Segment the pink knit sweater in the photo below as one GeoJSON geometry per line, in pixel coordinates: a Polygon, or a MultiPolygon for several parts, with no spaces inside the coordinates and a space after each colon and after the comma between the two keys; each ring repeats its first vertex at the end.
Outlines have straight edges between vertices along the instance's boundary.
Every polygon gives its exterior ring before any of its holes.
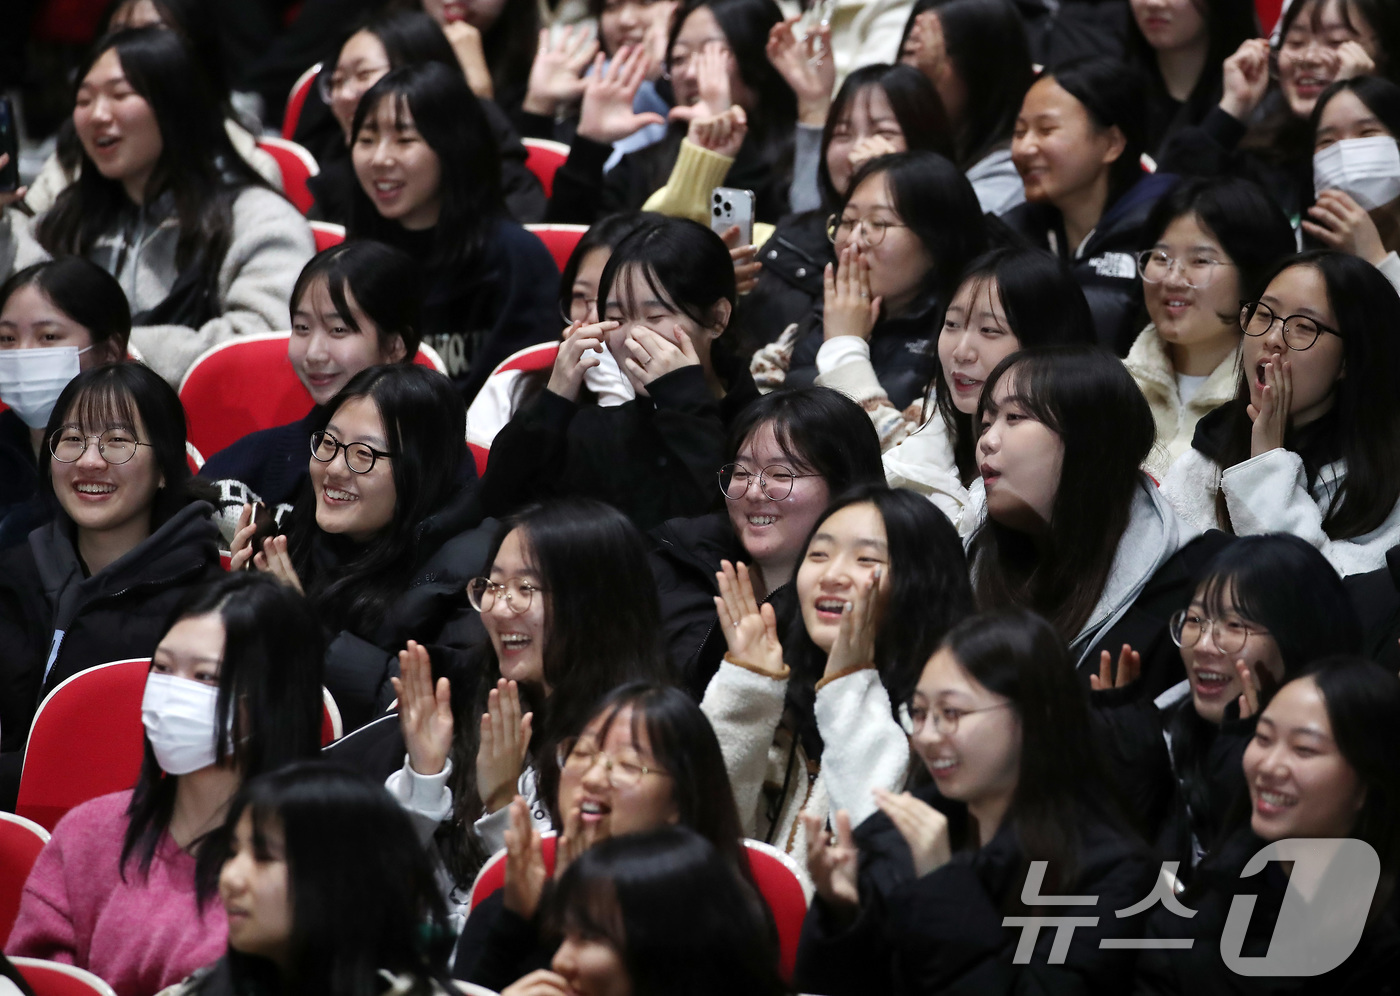
{"type": "Polygon", "coordinates": [[[227,943],[227,921],[221,904],[215,898],[201,913],[195,901],[195,860],[165,834],[144,878],[134,858],[128,865],[124,882],[118,868],[131,791],[96,798],[68,812],[58,824],[26,882],[18,917],[5,949],[7,954],[77,964],[106,980],[120,996],[150,996],[225,954],[227,943]]]}

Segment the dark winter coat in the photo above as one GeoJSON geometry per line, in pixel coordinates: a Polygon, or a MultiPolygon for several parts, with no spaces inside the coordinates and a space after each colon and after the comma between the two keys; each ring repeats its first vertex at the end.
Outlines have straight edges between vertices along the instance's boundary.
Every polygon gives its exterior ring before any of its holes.
{"type": "Polygon", "coordinates": [[[763,266],[754,290],[740,299],[733,322],[738,329],[741,354],[747,357],[763,346],[775,341],[785,329],[821,311],[823,306],[823,272],[826,265],[835,261],[834,248],[827,236],[826,222],[830,212],[822,208],[788,216],[780,221],[771,237],[760,248],[757,259],[763,266]]]}

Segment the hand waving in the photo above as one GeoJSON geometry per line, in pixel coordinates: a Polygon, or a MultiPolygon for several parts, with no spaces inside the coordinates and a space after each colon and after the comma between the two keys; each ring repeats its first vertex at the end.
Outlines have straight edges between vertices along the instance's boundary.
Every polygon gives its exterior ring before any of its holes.
{"type": "Polygon", "coordinates": [[[587,26],[579,25],[562,30],[557,40],[552,40],[550,30],[540,30],[537,51],[531,67],[523,110],[535,114],[553,116],[562,107],[572,104],[582,97],[585,86],[583,73],[598,52],[599,43],[587,26]]]}
{"type": "Polygon", "coordinates": [[[633,103],[638,89],[647,76],[649,61],[645,48],[623,45],[607,65],[601,52],[594,57],[592,73],[585,78],[578,130],[578,135],[603,144],[609,144],[626,137],[648,125],[667,123],[659,114],[649,112],[638,114],[633,111],[633,103]]]}
{"type": "Polygon", "coordinates": [[[834,60],[830,56],[830,29],[828,25],[818,25],[808,32],[805,38],[799,40],[795,28],[801,18],[796,16],[772,26],[766,48],[767,59],[787,82],[797,96],[800,123],[815,127],[823,126],[830,107],[836,74],[834,60]]]}
{"type": "Polygon", "coordinates": [[[488,696],[488,711],[482,715],[480,726],[480,743],[476,762],[478,790],[486,812],[495,812],[507,805],[515,794],[530,742],[533,714],[529,712],[522,714],[517,682],[501,679],[488,696]]]}
{"type": "Polygon", "coordinates": [[[436,775],[442,772],[451,749],[454,726],[450,695],[450,681],[445,677],[439,678],[434,686],[429,655],[426,648],[414,641],[408,641],[406,649],[399,652],[400,677],[390,678],[399,704],[400,725],[413,771],[423,775],[436,775]]]}
{"type": "Polygon", "coordinates": [[[721,594],[714,598],[720,625],[726,639],[729,654],[732,658],[773,677],[780,678],[786,673],[774,610],[770,604],[757,605],[748,567],[742,562],[736,565],[727,560],[721,560],[721,571],[715,574],[721,594]]]}

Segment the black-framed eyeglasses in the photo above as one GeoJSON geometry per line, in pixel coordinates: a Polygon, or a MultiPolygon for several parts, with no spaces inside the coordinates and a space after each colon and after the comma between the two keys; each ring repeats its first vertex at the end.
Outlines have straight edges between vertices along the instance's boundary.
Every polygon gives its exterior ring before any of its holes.
{"type": "Polygon", "coordinates": [[[1177,611],[1169,620],[1169,632],[1174,643],[1180,648],[1193,648],[1199,643],[1203,635],[1209,631],[1214,646],[1224,654],[1235,654],[1241,651],[1251,634],[1266,634],[1267,630],[1251,626],[1238,619],[1213,620],[1190,608],[1177,611]]]}
{"type": "Polygon", "coordinates": [[[720,489],[727,499],[738,500],[745,497],[753,481],[757,479],[760,491],[767,499],[777,501],[787,498],[791,493],[797,479],[822,476],[815,473],[798,473],[783,465],[769,465],[756,474],[742,464],[730,463],[721,468],[718,474],[720,489]]]}
{"type": "Polygon", "coordinates": [[[1340,331],[1303,315],[1279,316],[1263,302],[1241,302],[1239,323],[1244,334],[1254,337],[1265,336],[1277,321],[1282,321],[1284,343],[1293,351],[1302,351],[1311,347],[1323,332],[1341,337],[1340,331]]]}
{"type": "Polygon", "coordinates": [[[310,438],[311,456],[319,462],[330,464],[343,449],[345,456],[345,461],[348,469],[357,474],[368,474],[374,469],[377,459],[391,459],[395,454],[375,449],[364,442],[342,443],[328,431],[322,430],[312,434],[310,438]]]}
{"type": "Polygon", "coordinates": [[[62,426],[50,436],[49,447],[53,459],[61,463],[68,464],[77,462],[95,440],[99,455],[107,464],[115,466],[127,463],[135,456],[138,447],[152,445],[138,441],[128,428],[110,428],[99,434],[84,434],[78,426],[62,426]]]}
{"type": "Polygon", "coordinates": [[[865,244],[870,247],[880,245],[889,228],[907,228],[905,224],[888,220],[871,218],[850,219],[833,214],[827,218],[827,237],[833,244],[850,239],[858,228],[863,234],[865,244]]]}
{"type": "Polygon", "coordinates": [[[627,758],[617,758],[600,750],[592,738],[574,737],[561,741],[556,752],[556,759],[562,773],[575,777],[583,777],[601,759],[612,788],[635,788],[647,774],[667,775],[671,773],[627,758]]]}
{"type": "Polygon", "coordinates": [[[507,608],[516,614],[524,613],[531,605],[533,593],[543,590],[523,578],[512,578],[502,583],[494,582],[486,577],[475,577],[468,582],[466,590],[469,602],[475,610],[484,614],[493,610],[497,597],[503,597],[507,608]]]}
{"type": "Polygon", "coordinates": [[[995,705],[976,709],[960,709],[952,707],[943,707],[930,709],[908,705],[911,733],[916,733],[927,724],[931,723],[935,732],[943,736],[949,736],[956,733],[963,718],[970,715],[994,711],[1010,707],[1013,703],[1006,702],[995,705]]]}

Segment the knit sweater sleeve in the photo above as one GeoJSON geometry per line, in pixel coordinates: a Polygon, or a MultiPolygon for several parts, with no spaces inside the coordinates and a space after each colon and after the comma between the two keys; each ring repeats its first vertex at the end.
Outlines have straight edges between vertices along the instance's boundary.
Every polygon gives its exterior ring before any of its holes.
{"type": "Polygon", "coordinates": [[[708,150],[685,139],[681,144],[678,156],[667,183],[649,196],[642,209],[677,217],[687,218],[708,226],[708,200],[713,187],[722,185],[734,160],[730,157],[708,150]]]}
{"type": "Polygon", "coordinates": [[[843,335],[825,341],[818,350],[816,360],[817,371],[816,384],[838,390],[862,406],[873,422],[883,450],[887,450],[909,434],[918,424],[909,411],[901,412],[893,406],[871,363],[869,342],[856,336],[843,335]]]}
{"type": "Polygon", "coordinates": [[[786,676],[778,679],[725,660],[708,685],[701,703],[702,710],[713,726],[720,744],[740,815],[750,833],[755,829],[770,747],[782,715],[788,681],[786,676]]]}
{"type": "Polygon", "coordinates": [[[196,358],[210,348],[233,337],[287,327],[288,303],[298,273],[315,252],[314,238],[305,220],[291,204],[277,194],[259,187],[244,190],[234,202],[232,237],[218,276],[218,315],[197,329],[173,325],[138,326],[132,329],[131,338],[146,364],[176,386],[196,358]]]}
{"type": "Polygon", "coordinates": [[[5,952],[12,956],[30,957],[70,964],[83,964],[87,959],[75,920],[75,912],[67,889],[65,845],[68,835],[57,831],[41,851],[25,883],[16,920],[5,947],[5,952]]]}
{"type": "Polygon", "coordinates": [[[908,775],[910,756],[908,736],[892,716],[890,697],[874,667],[867,667],[819,685],[814,710],[818,729],[823,739],[822,772],[826,781],[832,812],[842,809],[849,811],[852,825],[858,825],[877,811],[872,792],[876,787],[895,792],[902,788],[908,775]]]}

